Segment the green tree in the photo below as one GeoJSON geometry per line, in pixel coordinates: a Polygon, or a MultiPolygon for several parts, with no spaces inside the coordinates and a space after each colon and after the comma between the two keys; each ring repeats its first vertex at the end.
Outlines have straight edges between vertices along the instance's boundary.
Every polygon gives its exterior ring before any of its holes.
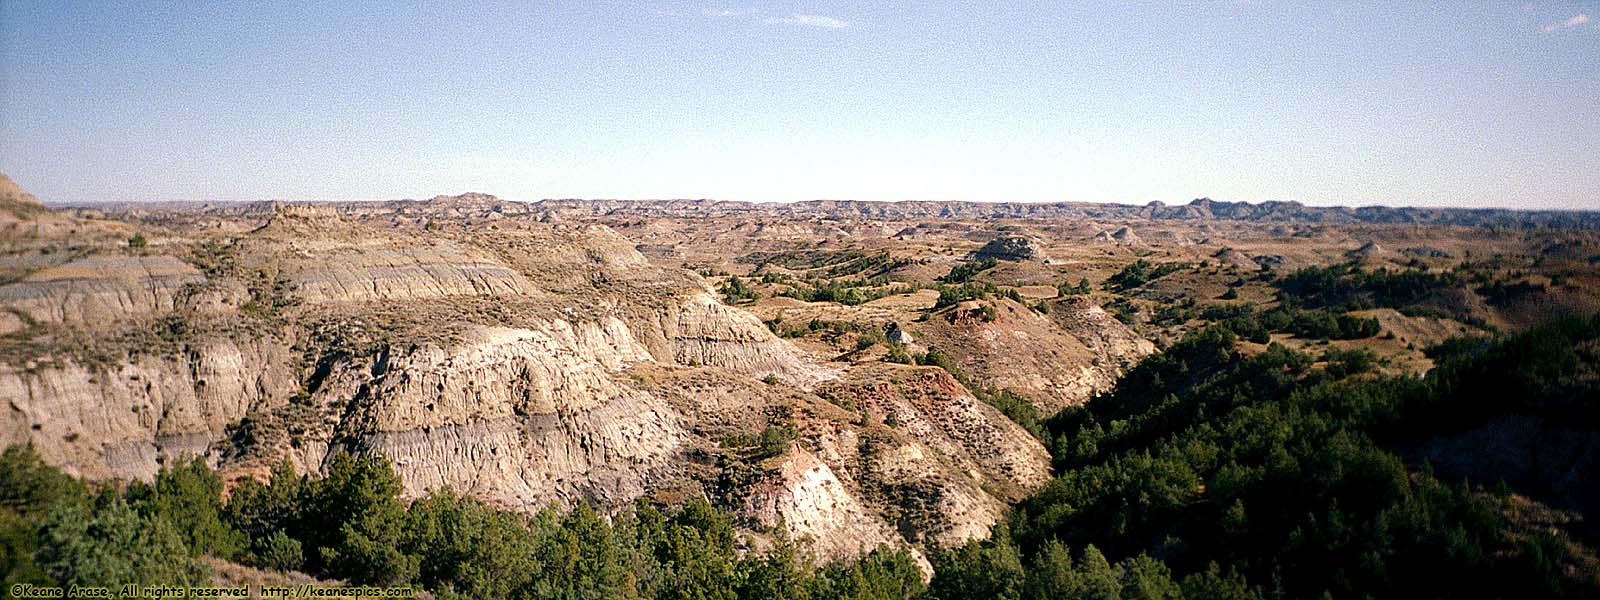
{"type": "Polygon", "coordinates": [[[1052,600],[1056,598],[1076,597],[1080,587],[1077,573],[1073,563],[1070,551],[1066,545],[1055,539],[1046,541],[1034,554],[1029,564],[1025,579],[1023,597],[1027,600],[1052,600]]]}
{"type": "Polygon", "coordinates": [[[1242,575],[1231,569],[1224,575],[1218,565],[1213,561],[1205,571],[1189,575],[1182,580],[1183,597],[1189,600],[1260,600],[1260,594],[1248,585],[1242,575]]]}
{"type": "Polygon", "coordinates": [[[1087,545],[1077,563],[1077,574],[1078,586],[1074,597],[1090,600],[1118,600],[1122,587],[1117,574],[1100,551],[1094,545],[1087,545]]]}
{"type": "Polygon", "coordinates": [[[305,553],[301,530],[302,477],[296,475],[291,464],[285,460],[273,469],[269,483],[263,484],[252,479],[244,480],[233,489],[226,507],[226,519],[231,526],[243,533],[248,540],[248,550],[243,558],[246,562],[259,567],[283,571],[304,569],[305,553]]]}
{"type": "Polygon", "coordinates": [[[1166,564],[1145,554],[1141,554],[1126,559],[1119,563],[1122,600],[1183,600],[1182,588],[1172,578],[1171,572],[1166,564]]]}
{"type": "Polygon", "coordinates": [[[752,556],[739,561],[737,579],[738,583],[737,594],[738,598],[758,598],[776,600],[804,600],[819,596],[813,593],[814,584],[802,570],[793,546],[786,540],[781,539],[763,556],[752,556]]]}
{"type": "Polygon", "coordinates": [[[232,527],[226,520],[221,496],[223,485],[219,476],[207,467],[203,459],[197,456],[188,461],[181,461],[160,471],[153,485],[131,484],[127,493],[128,502],[145,517],[167,521],[179,532],[189,550],[197,555],[209,555],[229,559],[235,559],[248,544],[248,537],[232,527]]]}
{"type": "MultiPolygon", "coordinates": [[[[538,598],[640,598],[631,554],[612,529],[587,503],[581,503],[565,516],[557,516],[553,510],[543,511],[534,521],[534,529],[538,542],[533,554],[536,571],[527,595],[538,598]]],[[[721,580],[731,586],[731,571],[721,580]]]]}
{"type": "Polygon", "coordinates": [[[435,491],[411,504],[402,549],[406,554],[420,557],[419,583],[431,590],[446,590],[471,598],[504,598],[527,585],[536,569],[533,539],[523,519],[514,513],[495,509],[475,499],[459,496],[447,491],[435,491]]]}
{"type": "Polygon", "coordinates": [[[360,584],[400,585],[415,579],[418,567],[416,557],[404,554],[400,549],[406,514],[400,498],[401,482],[393,472],[386,458],[379,455],[353,455],[339,452],[329,463],[326,477],[302,487],[302,513],[300,530],[308,547],[314,549],[307,558],[324,573],[360,584]]]}
{"type": "Polygon", "coordinates": [[[848,563],[835,563],[828,566],[818,576],[818,590],[812,597],[848,600],[898,600],[916,597],[924,588],[920,571],[908,552],[902,549],[880,547],[855,561],[848,563]]]}
{"type": "Polygon", "coordinates": [[[146,518],[119,499],[113,498],[106,506],[92,510],[82,504],[62,504],[55,507],[41,531],[41,545],[36,560],[53,579],[66,585],[109,586],[126,583],[186,585],[203,585],[209,581],[208,569],[186,547],[180,534],[167,520],[146,518]]]}
{"type": "Polygon", "coordinates": [[[657,547],[657,558],[664,570],[662,585],[656,597],[677,600],[706,600],[731,599],[736,597],[733,577],[735,572],[732,522],[728,516],[717,511],[702,499],[696,499],[683,507],[670,521],[665,529],[663,543],[657,547]]]}
{"type": "Polygon", "coordinates": [[[941,554],[935,565],[935,574],[929,585],[929,592],[935,598],[951,600],[967,598],[985,598],[1001,600],[1018,600],[1021,596],[1024,573],[1020,551],[999,527],[993,540],[971,542],[956,549],[941,554]]]}
{"type": "Polygon", "coordinates": [[[6,448],[0,456],[0,575],[5,583],[28,583],[47,585],[55,583],[34,560],[41,538],[41,528],[52,509],[67,506],[85,506],[88,501],[88,493],[80,482],[45,464],[33,447],[28,445],[14,445],[6,448]]]}

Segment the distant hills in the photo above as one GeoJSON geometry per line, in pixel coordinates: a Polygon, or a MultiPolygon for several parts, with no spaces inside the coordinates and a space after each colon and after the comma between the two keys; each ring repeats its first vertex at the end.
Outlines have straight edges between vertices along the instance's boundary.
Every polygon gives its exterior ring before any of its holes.
{"type": "Polygon", "coordinates": [[[927,201],[880,202],[845,200],[822,200],[787,203],[758,203],[704,200],[544,200],[534,204],[541,208],[558,208],[591,213],[636,214],[643,216],[685,216],[736,212],[767,213],[777,216],[852,217],[907,219],[936,217],[978,219],[1032,218],[1049,219],[1062,218],[1184,220],[1208,219],[1257,222],[1416,224],[1472,226],[1600,228],[1600,212],[1578,211],[1396,207],[1314,207],[1295,202],[1270,201],[1259,203],[1218,201],[1203,197],[1179,206],[1153,202],[1142,206],[1107,203],[1050,203],[927,201]]]}
{"type": "MultiPolygon", "coordinates": [[[[619,215],[645,217],[709,217],[742,215],[781,218],[863,218],[904,220],[928,218],[995,219],[1211,220],[1253,222],[1343,224],[1417,224],[1478,227],[1555,228],[1600,229],[1600,211],[1522,210],[1496,208],[1372,207],[1315,207],[1292,201],[1232,202],[1200,198],[1185,204],[1170,205],[1157,201],[1143,205],[1073,202],[1038,203],[1016,202],[815,200],[788,203],[731,201],[699,199],[643,200],[550,199],[533,202],[510,201],[477,192],[455,196],[439,196],[423,201],[415,200],[331,202],[317,204],[365,205],[384,210],[401,207],[480,209],[491,206],[508,213],[539,212],[593,215],[619,215]]],[[[71,204],[63,206],[118,211],[162,211],[224,213],[270,212],[270,202],[130,202],[71,204]]]]}

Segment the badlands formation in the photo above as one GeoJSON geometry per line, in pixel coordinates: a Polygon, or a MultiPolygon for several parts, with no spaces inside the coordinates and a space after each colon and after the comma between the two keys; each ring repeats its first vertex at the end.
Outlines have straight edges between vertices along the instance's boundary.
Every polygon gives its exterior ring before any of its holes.
{"type": "Polygon", "coordinates": [[[1254,205],[1200,201],[1182,206],[818,202],[776,205],[699,201],[507,201],[479,194],[395,202],[110,205],[51,209],[3,179],[0,195],[0,445],[27,443],[68,473],[98,480],[151,478],[166,462],[201,455],[228,479],[262,478],[281,461],[315,474],[335,452],[380,453],[390,459],[411,497],[446,487],[519,511],[586,501],[614,509],[640,499],[668,505],[701,496],[735,512],[754,540],[784,533],[825,557],[848,557],[887,543],[922,552],[986,536],[1008,506],[1050,480],[1051,456],[1026,426],[1107,389],[1125,369],[1185,331],[1194,319],[1162,312],[1197,300],[1266,305],[1275,299],[1259,273],[1353,260],[1379,265],[1444,267],[1465,260],[1512,262],[1538,290],[1486,302],[1466,296],[1437,315],[1375,311],[1393,337],[1365,341],[1396,369],[1425,369],[1424,345],[1473,328],[1516,328],[1535,312],[1596,307],[1592,263],[1599,254],[1593,215],[1409,209],[1314,209],[1290,203],[1254,205]],[[1108,282],[1138,261],[1185,266],[1125,287],[1108,282]]]}

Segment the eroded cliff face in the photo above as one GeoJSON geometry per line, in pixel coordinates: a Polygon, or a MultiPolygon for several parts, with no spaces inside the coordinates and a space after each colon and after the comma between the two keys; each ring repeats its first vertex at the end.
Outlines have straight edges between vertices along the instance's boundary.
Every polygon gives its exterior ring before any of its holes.
{"type": "Polygon", "coordinates": [[[948,355],[963,369],[986,384],[1018,393],[1035,405],[1042,417],[1052,415],[1067,407],[1083,404],[1096,393],[1110,388],[1127,368],[1156,351],[1155,346],[1099,307],[1085,300],[1069,298],[1055,304],[1048,314],[1040,314],[1020,303],[1005,299],[965,303],[947,308],[927,321],[910,326],[919,342],[948,355]]]}
{"type": "Polygon", "coordinates": [[[1049,455],[1028,434],[936,369],[888,366],[863,369],[828,364],[775,337],[755,316],[720,303],[698,275],[651,265],[629,242],[604,227],[554,225],[512,215],[472,230],[403,221],[391,214],[278,204],[264,224],[244,234],[153,231],[149,248],[104,247],[61,262],[19,269],[20,276],[0,286],[0,307],[13,318],[0,346],[0,444],[29,443],[70,473],[92,478],[152,478],[166,460],[199,454],[230,476],[258,476],[281,460],[315,473],[334,452],[377,452],[390,458],[412,497],[445,486],[508,508],[530,510],[587,499],[615,507],[641,497],[711,496],[740,511],[752,532],[782,526],[791,538],[809,540],[820,558],[854,555],[882,544],[932,547],[984,536],[1009,501],[1045,482],[1049,455]],[[756,459],[735,442],[774,428],[795,432],[773,455],[756,459]]]}

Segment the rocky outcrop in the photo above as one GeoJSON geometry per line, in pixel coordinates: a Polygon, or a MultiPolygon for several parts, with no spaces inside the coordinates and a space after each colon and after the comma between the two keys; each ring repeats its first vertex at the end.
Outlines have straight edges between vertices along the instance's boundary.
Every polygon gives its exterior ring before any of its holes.
{"type": "Polygon", "coordinates": [[[923,345],[942,352],[983,385],[1011,390],[1032,402],[1042,415],[1049,416],[1069,406],[1080,404],[1097,392],[1109,388],[1124,369],[1156,350],[1153,345],[1097,306],[1081,298],[1067,298],[1053,305],[1046,316],[1012,300],[995,299],[952,306],[927,322],[915,324],[914,331],[923,345]],[[1017,352],[1015,348],[1027,348],[1028,352],[1017,352]]]}
{"type": "MultiPolygon", "coordinates": [[[[806,450],[797,448],[785,454],[772,474],[754,487],[742,511],[764,528],[785,527],[788,533],[821,556],[855,557],[871,551],[881,545],[897,545],[904,542],[896,532],[851,493],[828,465],[806,450]]],[[[928,562],[918,553],[917,557],[923,565],[928,562]]]]}
{"type": "Polygon", "coordinates": [[[681,364],[718,366],[756,377],[774,376],[806,389],[834,376],[831,370],[802,359],[792,347],[775,339],[754,315],[725,306],[706,293],[697,293],[690,296],[673,310],[661,312],[660,327],[670,344],[673,361],[681,364]]]}
{"type": "Polygon", "coordinates": [[[202,339],[189,351],[177,356],[141,356],[121,364],[83,364],[64,360],[0,365],[0,397],[7,402],[0,416],[0,445],[31,443],[50,462],[75,475],[94,478],[152,478],[166,456],[202,455],[227,436],[227,429],[250,411],[286,401],[295,388],[296,377],[291,368],[293,357],[286,346],[270,339],[243,342],[224,339],[202,339]]]}
{"type": "MultiPolygon", "coordinates": [[[[52,463],[82,477],[150,479],[169,459],[202,455],[228,476],[258,476],[283,459],[303,472],[317,472],[334,452],[380,453],[390,458],[410,497],[445,486],[503,507],[529,511],[586,499],[618,507],[663,489],[718,490],[756,528],[784,525],[793,539],[808,539],[821,559],[857,554],[885,544],[924,549],[986,535],[1006,503],[1047,478],[1048,455],[1027,433],[948,379],[870,374],[900,383],[868,390],[841,368],[826,365],[770,332],[754,315],[720,303],[698,275],[651,265],[628,241],[603,226],[542,224],[532,218],[468,232],[408,224],[367,207],[272,204],[258,227],[222,226],[214,237],[146,249],[103,251],[34,272],[0,288],[0,306],[17,320],[0,366],[0,444],[31,443],[52,463]],[[802,441],[760,468],[752,479],[728,480],[703,457],[728,455],[727,437],[755,435],[778,421],[796,427],[802,441]],[[809,392],[823,388],[861,394],[859,408],[847,411],[809,392]]],[[[478,199],[449,205],[451,210],[494,210],[478,199]]]]}
{"type": "Polygon", "coordinates": [[[666,463],[685,440],[682,418],[655,396],[629,387],[618,374],[629,365],[654,359],[618,318],[587,323],[552,322],[537,329],[481,329],[455,348],[426,345],[405,349],[391,348],[354,368],[343,367],[312,396],[313,404],[350,398],[348,409],[332,434],[347,449],[390,456],[410,495],[446,486],[497,504],[531,511],[553,502],[587,496],[614,505],[641,495],[653,470],[666,463]]]}
{"type": "Polygon", "coordinates": [[[8,177],[0,173],[0,223],[14,223],[18,221],[31,220],[49,211],[35,196],[24,191],[8,177]]]}
{"type": "Polygon", "coordinates": [[[0,283],[13,282],[39,270],[68,262],[92,250],[125,246],[134,229],[124,224],[106,221],[75,219],[58,213],[41,204],[36,197],[24,191],[4,175],[0,173],[0,283]]]}
{"type": "Polygon", "coordinates": [[[24,315],[32,321],[44,323],[102,323],[173,310],[185,286],[203,283],[206,278],[191,265],[169,256],[102,256],[88,257],[32,273],[21,281],[0,287],[0,305],[24,315]]]}
{"type": "Polygon", "coordinates": [[[311,302],[351,302],[416,300],[468,295],[511,296],[530,293],[533,289],[516,271],[480,252],[472,252],[448,243],[398,248],[341,247],[319,252],[308,248],[303,258],[289,262],[288,278],[299,291],[299,297],[311,302]]]}
{"type": "Polygon", "coordinates": [[[1261,269],[1262,265],[1256,262],[1243,252],[1233,248],[1223,248],[1211,256],[1222,265],[1232,267],[1243,269],[1249,271],[1256,271],[1261,269]]]}

